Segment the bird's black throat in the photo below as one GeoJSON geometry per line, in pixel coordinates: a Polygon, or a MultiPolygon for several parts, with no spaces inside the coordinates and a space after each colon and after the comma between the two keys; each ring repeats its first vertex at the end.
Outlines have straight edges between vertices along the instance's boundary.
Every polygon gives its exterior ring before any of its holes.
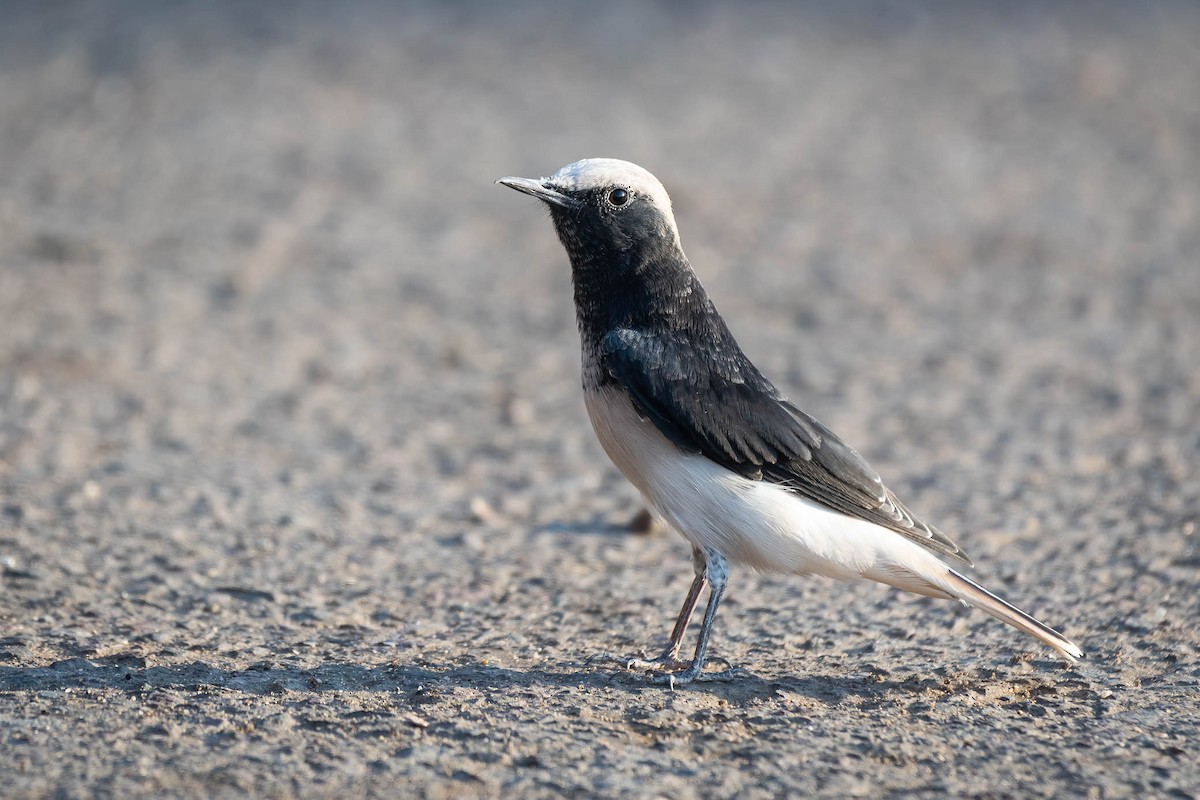
{"type": "Polygon", "coordinates": [[[678,244],[673,231],[656,219],[629,220],[630,236],[610,225],[598,225],[570,214],[555,212],[553,216],[558,234],[570,258],[578,325],[585,345],[598,343],[611,330],[628,329],[651,333],[684,333],[698,345],[726,345],[732,343],[732,338],[678,244]]]}

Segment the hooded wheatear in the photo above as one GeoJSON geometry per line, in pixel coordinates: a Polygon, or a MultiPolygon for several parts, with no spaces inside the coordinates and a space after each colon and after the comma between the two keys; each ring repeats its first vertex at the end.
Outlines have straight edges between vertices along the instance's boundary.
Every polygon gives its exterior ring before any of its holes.
{"type": "Polygon", "coordinates": [[[819,422],[783,397],[741,350],[683,253],[668,194],[653,174],[630,162],[600,158],[577,161],[544,179],[501,178],[500,183],[544,201],[570,260],[582,353],[582,377],[586,409],[601,445],[623,475],[640,490],[649,507],[691,543],[696,574],[662,656],[639,664],[662,670],[659,679],[681,684],[701,677],[712,626],[733,561],[765,572],[821,575],[839,579],[865,578],[927,596],[958,600],[1032,635],[1073,661],[1083,652],[1061,634],[960,574],[936,556],[972,563],[946,535],[908,510],[860,455],[819,422]],[[711,592],[692,661],[678,660],[683,635],[706,582],[711,592]]]}

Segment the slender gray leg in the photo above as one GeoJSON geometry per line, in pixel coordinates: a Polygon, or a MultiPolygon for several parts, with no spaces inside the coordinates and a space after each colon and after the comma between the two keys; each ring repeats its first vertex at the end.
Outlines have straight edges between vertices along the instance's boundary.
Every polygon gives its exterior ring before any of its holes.
{"type": "Polygon", "coordinates": [[[667,660],[673,660],[677,658],[681,645],[683,637],[689,624],[699,597],[707,581],[707,561],[703,550],[693,545],[692,554],[694,573],[694,578],[676,621],[669,639],[668,647],[662,656],[667,660]]]}
{"type": "Polygon", "coordinates": [[[708,644],[717,610],[728,582],[729,566],[728,561],[717,551],[707,548],[704,553],[706,560],[705,574],[711,586],[711,592],[704,616],[693,660],[687,669],[680,673],[671,673],[655,677],[654,681],[673,685],[689,683],[700,678],[707,653],[708,644]]]}
{"type": "Polygon", "coordinates": [[[682,669],[688,665],[678,660],[678,656],[685,633],[692,617],[699,597],[707,581],[707,562],[704,551],[693,545],[692,552],[694,578],[672,630],[666,649],[656,658],[651,660],[637,659],[627,662],[627,668],[635,669],[674,670],[682,669]]]}

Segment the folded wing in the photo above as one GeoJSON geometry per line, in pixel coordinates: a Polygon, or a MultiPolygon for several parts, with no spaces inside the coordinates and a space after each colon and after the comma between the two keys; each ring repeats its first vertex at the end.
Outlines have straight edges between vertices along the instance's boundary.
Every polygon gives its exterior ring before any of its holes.
{"type": "Polygon", "coordinates": [[[758,371],[727,333],[705,350],[698,350],[694,339],[681,333],[654,334],[620,328],[605,335],[600,351],[607,378],[626,390],[638,412],[681,449],[700,454],[748,478],[771,481],[844,514],[871,522],[910,538],[936,552],[970,563],[965,554],[941,531],[912,514],[885,485],[865,459],[817,420],[781,397],[777,389],[758,371]]]}

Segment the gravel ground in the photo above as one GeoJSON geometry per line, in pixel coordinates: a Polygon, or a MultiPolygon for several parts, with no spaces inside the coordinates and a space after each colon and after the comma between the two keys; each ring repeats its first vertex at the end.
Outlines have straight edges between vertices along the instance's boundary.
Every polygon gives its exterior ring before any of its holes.
{"type": "Polygon", "coordinates": [[[17,797],[310,796],[376,797],[1197,796],[1200,792],[1200,264],[1200,7],[1188,3],[748,4],[731,8],[631,3],[483,5],[146,3],[4,3],[0,40],[0,794],[17,797]],[[858,447],[912,507],[952,534],[978,562],[974,575],[1077,639],[1090,657],[1075,669],[983,614],[874,587],[735,572],[712,647],[741,669],[736,680],[665,690],[601,657],[659,648],[691,576],[687,547],[677,536],[626,530],[639,502],[596,446],[583,414],[567,262],[541,209],[491,181],[502,175],[543,175],[576,158],[603,155],[638,161],[667,183],[690,257],[745,348],[790,395],[858,447]]]}

